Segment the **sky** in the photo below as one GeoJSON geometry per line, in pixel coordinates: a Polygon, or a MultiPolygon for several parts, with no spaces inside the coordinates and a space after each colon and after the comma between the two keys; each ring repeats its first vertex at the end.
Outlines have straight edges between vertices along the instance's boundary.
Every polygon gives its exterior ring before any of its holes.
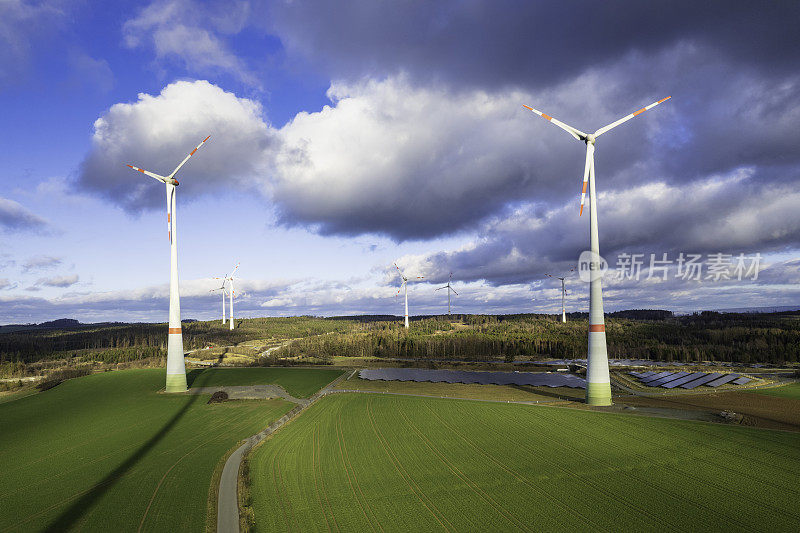
{"type": "Polygon", "coordinates": [[[205,137],[212,136],[180,171],[176,214],[182,318],[221,319],[220,294],[210,292],[238,262],[236,316],[404,314],[395,262],[407,276],[425,278],[409,285],[410,314],[446,313],[445,285],[452,272],[453,313],[559,313],[561,283],[546,275],[567,276],[567,312],[588,311],[589,285],[573,269],[589,244],[589,213],[579,214],[585,146],[522,106],[528,105],[588,133],[668,95],[672,98],[598,138],[595,152],[600,251],[609,266],[603,279],[605,310],[655,308],[679,311],[800,305],[800,148],[800,46],[797,36],[799,2],[607,1],[603,2],[486,0],[385,2],[372,0],[94,2],[75,0],[0,0],[0,324],[38,322],[66,317],[87,321],[167,321],[169,250],[163,185],[125,167],[127,163],[166,175],[205,137]]]}

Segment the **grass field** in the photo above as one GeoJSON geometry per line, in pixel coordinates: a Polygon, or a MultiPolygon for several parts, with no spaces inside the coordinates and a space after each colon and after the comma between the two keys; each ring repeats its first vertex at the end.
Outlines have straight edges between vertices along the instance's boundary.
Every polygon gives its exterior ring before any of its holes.
{"type": "Polygon", "coordinates": [[[378,531],[493,531],[516,530],[543,531],[610,530],[618,531],[693,530],[744,530],[797,531],[800,526],[800,511],[795,504],[800,496],[800,439],[797,434],[685,421],[588,412],[579,410],[495,403],[368,394],[336,394],[324,398],[254,451],[250,461],[253,505],[257,531],[378,531]]]}
{"type": "Polygon", "coordinates": [[[276,384],[281,386],[293,396],[300,398],[308,397],[344,373],[342,369],[265,367],[251,367],[249,368],[227,368],[205,369],[192,374],[187,379],[190,387],[210,387],[220,385],[240,386],[266,384],[276,384]]]}
{"type": "MultiPolygon", "coordinates": [[[[250,436],[292,408],[293,404],[279,400],[238,401],[207,405],[208,395],[167,396],[156,392],[164,386],[164,370],[131,370],[98,374],[68,381],[48,391],[0,405],[0,531],[57,531],[82,529],[88,531],[202,531],[205,527],[208,493],[212,472],[222,456],[241,439],[250,436]]],[[[196,386],[202,385],[205,375],[192,375],[196,386]]]]}
{"type": "Polygon", "coordinates": [[[800,383],[794,383],[785,385],[778,387],[759,389],[748,391],[755,394],[800,400],[800,383]]]}
{"type": "Polygon", "coordinates": [[[554,388],[544,387],[518,386],[505,386],[486,384],[434,383],[426,382],[366,380],[354,376],[350,379],[342,381],[335,387],[339,389],[382,392],[428,396],[503,401],[532,402],[559,402],[563,400],[582,400],[585,396],[585,390],[563,387],[554,388]]]}

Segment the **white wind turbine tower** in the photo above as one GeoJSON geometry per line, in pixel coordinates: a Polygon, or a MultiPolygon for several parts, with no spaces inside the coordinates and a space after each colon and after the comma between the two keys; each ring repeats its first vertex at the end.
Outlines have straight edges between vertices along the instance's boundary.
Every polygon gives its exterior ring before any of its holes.
{"type": "Polygon", "coordinates": [[[600,264],[595,183],[594,153],[596,139],[601,135],[670,98],[668,96],[597,130],[592,134],[587,134],[560,121],[542,112],[525,105],[527,109],[544,118],[564,130],[576,139],[586,144],[586,154],[581,201],[580,215],[582,215],[588,181],[590,198],[590,240],[591,258],[589,262],[590,278],[590,310],[588,344],[586,402],[590,405],[612,405],[605,332],[600,264]]]}
{"type": "Polygon", "coordinates": [[[162,176],[128,164],[127,166],[164,183],[166,187],[168,230],[170,245],[170,293],[167,364],[166,381],[166,392],[183,392],[187,390],[180,312],[180,303],[177,261],[176,212],[175,187],[180,184],[174,177],[182,167],[190,158],[211,136],[208,136],[188,154],[169,176],[162,176]]]}
{"type": "Polygon", "coordinates": [[[212,278],[215,279],[222,279],[222,285],[218,288],[210,290],[209,292],[221,291],[222,297],[222,324],[224,325],[227,320],[227,316],[225,300],[226,293],[225,282],[225,278],[212,278]]]}
{"type": "Polygon", "coordinates": [[[224,287],[224,281],[230,282],[230,291],[229,295],[230,309],[230,325],[229,329],[232,330],[234,329],[234,301],[236,293],[235,291],[234,284],[235,279],[232,275],[239,269],[239,263],[237,263],[235,267],[228,276],[224,277],[223,285],[224,287]]]}
{"type": "MultiPolygon", "coordinates": [[[[399,274],[403,281],[402,280],[401,286],[398,290],[397,294],[399,294],[401,290],[404,290],[405,302],[405,328],[408,329],[409,327],[408,299],[407,286],[409,279],[403,275],[396,263],[394,265],[397,269],[399,274]]],[[[418,276],[414,279],[424,279],[424,277],[418,276]]]]}
{"type": "MultiPolygon", "coordinates": [[[[565,286],[565,277],[556,277],[549,274],[545,274],[547,276],[561,281],[561,299],[562,319],[562,323],[566,323],[565,306],[565,297],[567,293],[565,286]]],[[[570,272],[574,271],[574,268],[569,271],[570,272]]]]}
{"type": "Polygon", "coordinates": [[[442,287],[435,289],[435,291],[441,290],[443,289],[447,289],[448,293],[448,317],[451,313],[451,300],[450,291],[451,291],[457,295],[459,294],[451,287],[452,276],[451,272],[449,276],[448,284],[442,287]]]}

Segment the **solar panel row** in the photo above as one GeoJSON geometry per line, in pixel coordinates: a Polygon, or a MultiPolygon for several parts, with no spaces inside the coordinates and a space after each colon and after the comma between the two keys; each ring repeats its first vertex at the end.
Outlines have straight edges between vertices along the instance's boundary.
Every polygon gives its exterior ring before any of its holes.
{"type": "Polygon", "coordinates": [[[383,369],[362,369],[359,374],[362,379],[371,380],[457,383],[472,384],[521,385],[557,387],[586,388],[585,380],[574,375],[562,373],[500,372],[488,372],[391,368],[383,369]]]}
{"type": "Polygon", "coordinates": [[[675,380],[663,385],[664,388],[670,389],[675,388],[689,382],[701,377],[705,375],[705,372],[696,372],[679,379],[675,380]]]}
{"type": "Polygon", "coordinates": [[[648,384],[649,382],[657,380],[661,378],[672,374],[673,372],[669,371],[671,372],[659,372],[641,380],[643,384],[648,384]]]}
{"type": "Polygon", "coordinates": [[[693,389],[708,382],[712,381],[724,375],[720,373],[711,373],[684,384],[680,388],[687,389],[693,389]]]}
{"type": "Polygon", "coordinates": [[[648,386],[653,387],[661,386],[674,380],[685,376],[690,374],[690,372],[678,372],[676,373],[672,373],[669,375],[647,383],[648,386]]]}
{"type": "Polygon", "coordinates": [[[739,374],[726,374],[721,377],[713,381],[706,383],[705,386],[716,387],[735,380],[740,377],[739,374]]]}

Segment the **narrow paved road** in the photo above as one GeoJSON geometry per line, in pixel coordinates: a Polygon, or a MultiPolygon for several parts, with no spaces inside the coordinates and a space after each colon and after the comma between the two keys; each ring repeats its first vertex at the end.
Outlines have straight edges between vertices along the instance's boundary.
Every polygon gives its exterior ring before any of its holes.
{"type": "Polygon", "coordinates": [[[349,379],[356,371],[343,374],[307,400],[299,400],[298,405],[278,420],[260,432],[248,438],[237,450],[233,452],[224,465],[219,485],[218,500],[217,533],[239,533],[238,484],[238,478],[241,462],[244,455],[256,444],[278,429],[320,398],[332,392],[339,392],[332,388],[346,377],[349,379]]]}

